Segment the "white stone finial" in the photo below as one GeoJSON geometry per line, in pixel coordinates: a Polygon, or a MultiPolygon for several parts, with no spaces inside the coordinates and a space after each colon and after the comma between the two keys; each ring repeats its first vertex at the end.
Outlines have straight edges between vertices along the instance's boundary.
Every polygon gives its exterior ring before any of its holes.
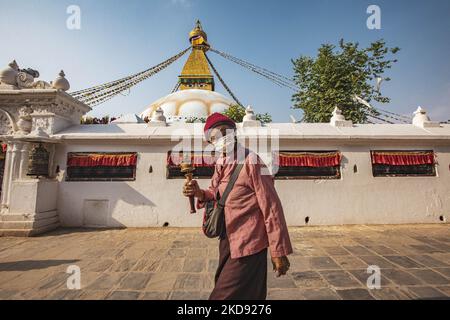
{"type": "Polygon", "coordinates": [[[154,112],[154,113],[151,120],[154,121],[166,121],[166,118],[165,118],[163,109],[160,107],[158,107],[154,112]]]}
{"type": "Polygon", "coordinates": [[[63,70],[61,70],[58,77],[52,82],[52,87],[59,90],[66,91],[70,89],[70,85],[69,81],[65,78],[65,74],[63,70]]]}
{"type": "Polygon", "coordinates": [[[8,66],[1,70],[0,71],[0,85],[7,86],[16,86],[17,83],[16,78],[18,74],[19,70],[19,68],[16,61],[14,60],[8,64],[8,66]]]}
{"type": "Polygon", "coordinates": [[[260,121],[257,120],[253,109],[249,104],[245,110],[245,115],[243,118],[243,127],[257,127],[261,126],[261,125],[260,121]]]}
{"type": "Polygon", "coordinates": [[[256,119],[256,115],[255,115],[253,110],[251,106],[250,105],[248,105],[245,111],[246,115],[244,116],[243,121],[255,121],[256,119]]]}
{"type": "Polygon", "coordinates": [[[440,127],[440,126],[439,122],[435,122],[431,121],[425,109],[420,106],[419,106],[415,112],[414,111],[414,116],[412,121],[413,125],[424,128],[425,127],[440,127]]]}
{"type": "Polygon", "coordinates": [[[332,113],[332,119],[335,120],[345,121],[346,120],[344,116],[342,115],[342,111],[337,107],[336,106],[332,113]]]}
{"type": "Polygon", "coordinates": [[[154,111],[150,121],[148,123],[149,125],[154,126],[165,126],[167,125],[166,118],[164,115],[164,112],[162,108],[160,107],[159,107],[155,110],[154,111]]]}
{"type": "Polygon", "coordinates": [[[341,110],[337,107],[335,107],[335,109],[333,111],[332,116],[330,120],[330,124],[333,126],[338,127],[352,127],[353,125],[352,121],[350,120],[346,120],[341,110]]]}

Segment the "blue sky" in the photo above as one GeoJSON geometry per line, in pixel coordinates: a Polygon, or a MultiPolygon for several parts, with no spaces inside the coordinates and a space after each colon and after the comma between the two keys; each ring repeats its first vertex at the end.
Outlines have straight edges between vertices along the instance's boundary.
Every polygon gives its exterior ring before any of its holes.
{"type": "MultiPolygon", "coordinates": [[[[64,69],[74,91],[113,80],[145,69],[158,63],[188,47],[188,33],[193,27],[196,19],[200,19],[213,47],[258,65],[288,76],[293,75],[291,59],[303,55],[315,55],[318,47],[324,43],[337,43],[340,38],[350,41],[358,41],[363,47],[382,37],[389,46],[398,46],[402,49],[398,55],[399,61],[388,74],[393,80],[384,84],[383,93],[393,99],[390,104],[380,105],[384,109],[409,115],[420,105],[428,110],[433,120],[450,120],[450,0],[409,1],[321,0],[288,1],[238,0],[225,1],[207,0],[130,0],[126,1],[106,0],[57,0],[30,0],[14,1],[0,0],[0,64],[5,65],[15,58],[21,68],[30,67],[39,70],[43,80],[53,80],[60,69],[64,69]],[[66,29],[66,7],[75,4],[81,8],[81,30],[66,29]],[[381,7],[381,30],[369,30],[366,26],[367,6],[375,4],[381,7]]],[[[210,57],[227,83],[244,105],[252,105],[257,112],[269,112],[277,122],[288,122],[290,113],[300,118],[300,111],[291,109],[291,91],[274,85],[270,82],[212,53],[210,57]]],[[[186,56],[165,70],[137,86],[126,96],[119,96],[97,107],[90,113],[95,116],[138,113],[153,101],[169,93],[174,86],[186,56]]],[[[218,82],[217,91],[227,94],[218,82]]]]}

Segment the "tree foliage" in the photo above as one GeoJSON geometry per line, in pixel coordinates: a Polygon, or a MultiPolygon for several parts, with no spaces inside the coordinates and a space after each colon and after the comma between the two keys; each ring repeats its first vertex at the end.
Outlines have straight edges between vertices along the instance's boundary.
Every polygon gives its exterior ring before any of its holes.
{"type": "Polygon", "coordinates": [[[318,50],[317,57],[313,58],[301,55],[298,59],[292,60],[295,74],[294,79],[300,90],[292,96],[293,107],[304,110],[305,122],[328,122],[335,107],[340,108],[344,116],[355,123],[367,123],[369,114],[378,115],[376,111],[355,100],[355,95],[370,103],[374,101],[381,103],[388,103],[391,99],[382,95],[376,84],[378,78],[388,82],[391,78],[383,78],[384,73],[398,61],[393,58],[400,49],[396,47],[388,49],[384,40],[375,41],[367,48],[360,48],[358,43],[346,42],[342,39],[337,47],[330,44],[324,44],[318,50]]]}

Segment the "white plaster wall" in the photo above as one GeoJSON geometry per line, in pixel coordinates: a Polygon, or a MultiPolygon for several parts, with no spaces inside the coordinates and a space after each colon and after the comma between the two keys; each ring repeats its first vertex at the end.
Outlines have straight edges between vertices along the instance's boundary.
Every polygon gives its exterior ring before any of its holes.
{"type": "Polygon", "coordinates": [[[148,145],[114,145],[102,146],[86,144],[82,145],[58,146],[56,156],[56,164],[60,166],[61,171],[58,177],[60,184],[58,202],[58,208],[61,224],[65,226],[83,226],[83,210],[84,200],[109,200],[109,216],[107,226],[112,227],[124,226],[131,227],[141,227],[162,226],[166,221],[171,226],[198,226],[201,222],[201,214],[192,215],[189,213],[188,200],[180,194],[184,179],[166,179],[166,170],[165,166],[168,146],[148,145]],[[88,152],[90,151],[106,152],[121,151],[138,152],[136,175],[136,181],[97,182],[65,181],[65,175],[67,152],[88,152]],[[150,165],[152,166],[152,173],[148,173],[150,165]]]}
{"type": "MultiPolygon", "coordinates": [[[[411,141],[398,142],[376,141],[363,143],[353,141],[333,142],[320,141],[310,142],[299,140],[293,141],[280,141],[280,150],[340,150],[343,154],[341,180],[276,180],[276,187],[283,204],[286,218],[289,225],[294,226],[305,225],[305,216],[310,218],[309,225],[371,224],[419,223],[438,223],[441,215],[450,218],[450,146],[440,145],[430,145],[431,141],[422,144],[411,141]],[[370,154],[370,149],[434,149],[438,155],[437,177],[372,177],[370,154]],[[358,168],[358,173],[353,172],[354,163],[358,168]]],[[[85,200],[109,200],[107,226],[147,227],[161,226],[167,221],[170,226],[189,227],[200,227],[203,210],[192,216],[189,212],[187,199],[180,194],[184,179],[166,179],[166,157],[171,145],[153,141],[145,145],[131,145],[127,142],[104,145],[80,142],[57,146],[55,163],[61,167],[57,206],[62,226],[83,226],[83,208],[85,200]],[[114,182],[65,182],[65,167],[67,152],[88,152],[90,151],[129,151],[138,152],[136,181],[114,182]],[[149,173],[150,164],[154,172],[149,173]]],[[[207,187],[210,180],[199,180],[200,187],[207,187]]]]}
{"type": "MultiPolygon", "coordinates": [[[[428,223],[439,223],[441,214],[446,219],[450,218],[450,146],[413,145],[408,146],[384,143],[372,144],[372,148],[367,145],[348,145],[338,146],[330,144],[325,144],[321,147],[304,144],[301,149],[314,150],[340,150],[343,154],[340,180],[296,180],[284,181],[276,180],[276,187],[283,204],[288,225],[305,225],[305,218],[309,217],[309,225],[371,224],[428,223]],[[425,150],[434,149],[438,156],[437,177],[372,177],[370,149],[389,149],[425,150]],[[356,163],[358,170],[355,174],[353,168],[356,163]]],[[[292,146],[290,150],[299,149],[292,146]]]]}

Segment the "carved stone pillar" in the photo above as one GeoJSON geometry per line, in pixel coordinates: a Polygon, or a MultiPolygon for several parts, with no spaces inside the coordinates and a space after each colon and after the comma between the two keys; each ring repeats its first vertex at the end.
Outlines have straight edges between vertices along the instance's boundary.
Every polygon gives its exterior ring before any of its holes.
{"type": "Polygon", "coordinates": [[[4,179],[2,189],[2,213],[8,212],[11,193],[12,182],[18,177],[19,171],[21,153],[22,143],[20,142],[11,142],[13,143],[8,143],[7,152],[5,160],[5,164],[4,179]]]}
{"type": "Polygon", "coordinates": [[[27,142],[24,142],[20,151],[20,155],[19,170],[18,179],[25,179],[27,178],[26,174],[28,165],[29,153],[31,147],[31,143],[27,142]]]}
{"type": "Polygon", "coordinates": [[[11,171],[11,181],[15,180],[19,177],[19,173],[20,163],[22,152],[21,154],[23,143],[24,142],[14,142],[12,148],[12,157],[11,164],[12,162],[11,171]]]}
{"type": "Polygon", "coordinates": [[[2,188],[1,201],[0,214],[7,210],[8,206],[9,189],[10,183],[9,184],[10,178],[11,165],[12,151],[12,145],[11,143],[7,143],[7,149],[5,157],[4,173],[3,177],[2,188]]]}

